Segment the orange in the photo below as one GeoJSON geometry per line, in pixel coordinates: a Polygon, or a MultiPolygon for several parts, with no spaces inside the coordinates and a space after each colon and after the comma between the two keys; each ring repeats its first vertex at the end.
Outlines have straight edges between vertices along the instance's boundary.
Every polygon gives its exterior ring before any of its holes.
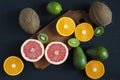
{"type": "Polygon", "coordinates": [[[24,65],[21,59],[15,56],[11,56],[7,58],[4,62],[3,66],[4,70],[8,75],[15,76],[19,74],[23,71],[24,65]]]}
{"type": "Polygon", "coordinates": [[[92,61],[89,61],[86,65],[85,71],[88,77],[92,79],[98,79],[102,77],[104,75],[105,71],[103,63],[99,61],[95,60],[90,60],[92,61]]]}
{"type": "Polygon", "coordinates": [[[75,30],[75,37],[82,42],[87,42],[92,39],[93,35],[94,35],[94,31],[92,25],[88,23],[85,22],[83,23],[78,24],[75,30]]]}
{"type": "Polygon", "coordinates": [[[57,31],[60,35],[65,36],[69,36],[73,34],[76,26],[74,21],[72,21],[74,20],[68,17],[63,17],[61,18],[57,21],[56,28],[57,31]]]}

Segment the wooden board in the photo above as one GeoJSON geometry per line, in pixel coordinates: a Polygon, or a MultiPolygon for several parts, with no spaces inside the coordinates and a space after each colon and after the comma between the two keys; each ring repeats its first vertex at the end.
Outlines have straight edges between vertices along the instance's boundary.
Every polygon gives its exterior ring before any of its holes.
{"type": "MultiPolygon", "coordinates": [[[[42,32],[43,33],[47,34],[49,39],[47,44],[43,44],[46,46],[49,42],[56,41],[62,41],[63,42],[68,46],[69,50],[72,48],[67,45],[67,40],[71,37],[74,35],[68,37],[64,37],[59,35],[56,30],[55,25],[56,27],[56,23],[59,18],[64,16],[65,17],[69,17],[73,19],[75,21],[76,25],[80,23],[79,21],[82,19],[83,20],[84,18],[85,22],[89,22],[90,24],[90,21],[88,17],[88,14],[86,12],[79,10],[74,11],[70,10],[68,11],[61,16],[54,20],[42,29],[36,33],[32,36],[29,38],[36,38],[37,35],[42,32]]],[[[44,69],[50,65],[46,60],[44,56],[42,59],[37,62],[35,62],[33,63],[36,69],[44,69]]]]}

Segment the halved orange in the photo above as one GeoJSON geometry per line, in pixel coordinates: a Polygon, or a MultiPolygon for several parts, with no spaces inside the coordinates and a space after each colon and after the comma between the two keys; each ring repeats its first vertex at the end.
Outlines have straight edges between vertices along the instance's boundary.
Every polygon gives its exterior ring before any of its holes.
{"type": "Polygon", "coordinates": [[[94,31],[92,25],[88,23],[85,22],[83,23],[78,24],[75,30],[75,37],[82,42],[87,42],[92,39],[93,35],[94,35],[94,31]]]}
{"type": "Polygon", "coordinates": [[[56,28],[57,31],[60,35],[65,36],[69,36],[73,34],[76,26],[74,21],[72,21],[74,20],[68,17],[62,17],[57,21],[56,28]]]}
{"type": "Polygon", "coordinates": [[[102,77],[104,75],[105,71],[103,63],[99,61],[95,60],[90,60],[92,61],[89,61],[86,65],[85,71],[88,77],[92,79],[98,79],[102,77]]]}
{"type": "Polygon", "coordinates": [[[4,62],[3,66],[4,70],[7,74],[11,76],[15,76],[19,74],[23,71],[24,65],[21,59],[15,56],[11,56],[7,58],[4,62]]]}

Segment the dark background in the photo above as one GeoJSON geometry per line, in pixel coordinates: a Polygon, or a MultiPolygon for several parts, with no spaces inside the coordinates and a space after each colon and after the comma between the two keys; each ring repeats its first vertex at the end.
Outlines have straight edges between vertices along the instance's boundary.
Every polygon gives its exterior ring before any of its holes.
{"type": "MultiPolygon", "coordinates": [[[[84,71],[77,70],[73,67],[72,62],[72,50],[70,53],[68,60],[63,64],[59,66],[50,65],[49,67],[44,70],[38,70],[34,68],[33,64],[25,61],[23,59],[21,56],[20,51],[21,44],[27,39],[28,39],[31,35],[24,32],[21,28],[19,24],[18,17],[19,19],[19,14],[21,10],[22,9],[26,7],[30,7],[34,9],[38,14],[40,17],[41,21],[41,25],[44,26],[51,22],[53,20],[59,16],[55,16],[49,15],[46,11],[46,5],[50,0],[0,0],[0,80],[89,80],[89,78],[85,75],[84,71]],[[3,67],[3,63],[5,59],[12,55],[14,55],[20,57],[23,61],[25,65],[25,67],[23,71],[20,75],[13,77],[9,76],[4,72],[3,67]]],[[[120,17],[120,9],[118,8],[120,4],[120,1],[118,0],[98,0],[107,4],[111,9],[113,13],[113,17],[112,22],[110,25],[106,26],[104,35],[103,35],[99,37],[95,37],[90,41],[86,43],[82,43],[81,45],[83,48],[83,49],[87,48],[91,46],[100,45],[104,46],[108,49],[109,53],[109,59],[103,62],[105,66],[106,72],[105,70],[105,75],[99,80],[119,80],[120,74],[120,46],[119,48],[120,42],[120,17]]],[[[84,10],[88,11],[90,4],[95,1],[93,0],[55,0],[58,1],[62,4],[63,8],[62,14],[68,10],[70,9],[75,10],[81,9],[84,10]]]]}

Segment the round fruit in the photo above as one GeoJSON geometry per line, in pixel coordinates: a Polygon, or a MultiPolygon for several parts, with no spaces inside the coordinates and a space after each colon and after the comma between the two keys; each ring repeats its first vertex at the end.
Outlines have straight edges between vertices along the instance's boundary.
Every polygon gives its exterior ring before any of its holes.
{"type": "Polygon", "coordinates": [[[99,79],[100,78],[104,75],[105,71],[104,66],[102,62],[95,60],[91,60],[93,61],[89,61],[86,66],[85,71],[88,77],[92,79],[99,79]]]}
{"type": "Polygon", "coordinates": [[[23,43],[21,47],[21,51],[22,57],[26,60],[30,62],[35,62],[39,60],[43,57],[44,53],[44,48],[43,44],[39,41],[35,39],[29,39],[27,40],[23,43]]]}
{"type": "Polygon", "coordinates": [[[57,21],[56,28],[57,31],[60,35],[65,36],[69,36],[73,34],[76,26],[74,21],[72,21],[74,20],[68,17],[63,17],[61,18],[57,21]]]}
{"type": "Polygon", "coordinates": [[[62,7],[60,3],[55,1],[52,1],[48,3],[47,8],[47,12],[53,15],[57,15],[61,13],[62,9],[62,7]]]}
{"type": "Polygon", "coordinates": [[[19,23],[24,31],[28,33],[33,34],[40,28],[40,20],[38,14],[31,8],[25,8],[20,12],[19,19],[19,23]]]}
{"type": "Polygon", "coordinates": [[[86,22],[82,23],[81,23],[78,25],[77,26],[75,30],[75,37],[79,40],[83,42],[87,42],[92,39],[93,35],[94,35],[94,31],[92,25],[88,23],[84,23],[86,22]]]}
{"type": "Polygon", "coordinates": [[[97,27],[96,27],[94,31],[94,36],[101,36],[104,32],[104,28],[101,26],[97,27]]]}
{"type": "Polygon", "coordinates": [[[78,39],[74,38],[70,38],[68,41],[68,45],[71,47],[78,47],[80,45],[80,41],[78,39]]]}
{"type": "Polygon", "coordinates": [[[49,43],[46,48],[45,51],[45,57],[48,62],[55,65],[59,65],[66,61],[66,60],[68,56],[68,49],[66,45],[64,43],[55,41],[50,43],[49,43]]]}
{"type": "Polygon", "coordinates": [[[39,33],[37,36],[37,39],[43,43],[47,43],[48,41],[48,36],[47,35],[43,33],[39,33]]]}
{"type": "Polygon", "coordinates": [[[13,76],[19,75],[23,70],[24,66],[24,65],[21,59],[15,56],[11,56],[7,58],[4,62],[3,66],[4,70],[8,75],[13,76]]]}
{"type": "Polygon", "coordinates": [[[97,1],[93,3],[90,8],[89,12],[89,16],[90,18],[94,23],[98,25],[105,26],[111,23],[112,19],[112,13],[109,7],[105,4],[101,2],[100,2],[97,1]]]}

